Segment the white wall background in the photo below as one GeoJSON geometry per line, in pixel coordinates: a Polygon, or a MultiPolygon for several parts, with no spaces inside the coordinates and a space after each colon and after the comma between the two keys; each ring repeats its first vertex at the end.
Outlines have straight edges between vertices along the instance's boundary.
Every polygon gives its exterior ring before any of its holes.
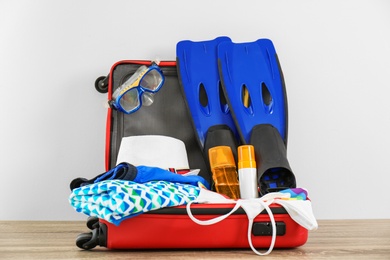
{"type": "Polygon", "coordinates": [[[390,0],[298,0],[247,0],[239,1],[215,0],[181,1],[177,0],[119,1],[88,0],[84,1],[22,0],[0,0],[0,88],[1,92],[0,129],[0,220],[79,220],[87,218],[74,211],[68,203],[70,180],[79,176],[91,178],[104,171],[105,130],[106,110],[102,105],[107,97],[95,91],[94,82],[97,77],[107,74],[112,64],[121,59],[153,59],[157,56],[164,60],[175,60],[175,44],[181,40],[209,40],[221,35],[230,36],[234,42],[254,41],[259,38],[268,38],[273,41],[279,55],[286,82],[289,102],[289,135],[288,156],[299,186],[309,189],[316,217],[322,219],[390,218],[389,187],[390,179],[389,154],[390,140],[390,0]]]}

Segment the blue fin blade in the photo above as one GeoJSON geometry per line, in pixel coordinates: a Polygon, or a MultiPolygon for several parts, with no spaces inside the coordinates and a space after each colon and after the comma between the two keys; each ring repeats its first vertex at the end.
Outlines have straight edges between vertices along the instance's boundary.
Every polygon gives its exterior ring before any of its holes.
{"type": "Polygon", "coordinates": [[[204,145],[208,129],[212,126],[219,125],[227,125],[238,138],[238,133],[234,124],[227,102],[220,99],[223,94],[218,70],[217,55],[217,46],[222,42],[231,42],[230,37],[219,37],[213,40],[196,42],[187,40],[178,42],[176,49],[178,73],[180,81],[185,97],[201,147],[204,147],[204,145]]]}
{"type": "Polygon", "coordinates": [[[287,101],[285,87],[282,73],[274,46],[271,40],[267,39],[260,39],[253,42],[243,43],[223,42],[218,45],[218,55],[219,67],[223,88],[241,139],[245,143],[249,143],[251,132],[253,127],[260,124],[270,124],[277,128],[286,145],[287,143],[287,101]],[[245,91],[249,96],[244,97],[245,91]]]}

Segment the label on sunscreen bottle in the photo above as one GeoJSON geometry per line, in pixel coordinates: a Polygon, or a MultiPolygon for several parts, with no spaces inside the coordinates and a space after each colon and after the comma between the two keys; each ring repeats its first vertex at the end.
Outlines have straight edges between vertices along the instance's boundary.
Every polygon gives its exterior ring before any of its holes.
{"type": "Polygon", "coordinates": [[[257,181],[257,171],[255,158],[254,153],[254,147],[251,145],[243,145],[238,147],[238,173],[239,177],[240,195],[241,199],[259,198],[259,195],[257,181]]]}

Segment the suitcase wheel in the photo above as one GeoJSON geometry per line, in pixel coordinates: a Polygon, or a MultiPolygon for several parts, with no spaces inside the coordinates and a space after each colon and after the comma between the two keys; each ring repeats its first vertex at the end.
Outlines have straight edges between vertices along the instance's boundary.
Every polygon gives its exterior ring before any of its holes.
{"type": "Polygon", "coordinates": [[[96,217],[89,217],[87,221],[87,227],[91,229],[93,231],[86,233],[82,233],[78,235],[76,239],[76,243],[77,247],[78,247],[85,250],[89,250],[99,245],[100,246],[106,247],[107,245],[107,227],[104,223],[100,223],[98,218],[96,217]]]}
{"type": "Polygon", "coordinates": [[[97,78],[95,82],[95,88],[98,92],[103,93],[107,93],[108,91],[108,76],[101,76],[97,78]]]}
{"type": "Polygon", "coordinates": [[[90,233],[83,233],[78,235],[76,239],[76,245],[80,248],[85,250],[89,250],[92,249],[97,246],[97,243],[96,238],[94,238],[93,232],[88,232],[90,233]]]}

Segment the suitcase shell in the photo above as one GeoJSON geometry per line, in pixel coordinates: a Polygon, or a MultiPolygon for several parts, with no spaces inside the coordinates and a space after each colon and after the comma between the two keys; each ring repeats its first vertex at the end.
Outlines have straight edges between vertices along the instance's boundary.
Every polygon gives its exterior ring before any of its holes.
{"type": "MultiPolygon", "coordinates": [[[[191,221],[184,205],[147,212],[124,220],[117,226],[102,219],[93,218],[88,220],[87,225],[93,232],[81,234],[77,239],[76,244],[82,249],[90,249],[98,245],[111,249],[167,249],[190,248],[249,248],[248,235],[248,218],[242,207],[237,211],[222,221],[212,225],[203,226],[191,221]]],[[[145,113],[140,109],[130,117],[110,108],[107,113],[106,140],[106,170],[110,169],[116,165],[116,159],[119,149],[121,138],[130,135],[157,134],[167,135],[180,139],[185,142],[191,168],[200,168],[202,172],[208,173],[209,169],[204,161],[201,150],[195,140],[189,116],[185,106],[177,77],[176,62],[172,61],[162,61],[159,65],[162,69],[166,78],[164,85],[160,91],[168,91],[163,95],[178,95],[171,100],[159,97],[161,104],[154,104],[146,109],[152,110],[145,113]],[[169,127],[152,128],[153,122],[147,113],[154,113],[168,114],[163,123],[169,127]],[[174,100],[176,106],[174,110],[161,111],[172,106],[171,101],[174,100]],[[173,113],[180,113],[169,117],[173,113]],[[138,121],[142,123],[137,126],[138,121]],[[176,130],[180,127],[180,131],[176,130]]],[[[308,230],[297,224],[281,206],[274,204],[270,205],[277,226],[275,248],[291,248],[300,246],[306,243],[308,236],[308,230]]],[[[98,78],[94,86],[99,90],[107,86],[108,95],[109,99],[113,91],[121,82],[127,78],[126,73],[134,72],[139,65],[149,65],[151,61],[139,60],[122,60],[113,65],[108,76],[98,78]]],[[[254,248],[269,248],[272,237],[272,230],[270,218],[264,209],[255,219],[252,228],[251,237],[254,248]]],[[[232,210],[235,204],[192,204],[191,209],[193,214],[197,219],[204,220],[211,219],[226,214],[232,210]]],[[[206,180],[210,181],[211,176],[205,175],[206,180]]]]}
{"type": "MultiPolygon", "coordinates": [[[[155,213],[143,214],[130,219],[125,220],[117,226],[100,219],[101,226],[105,224],[106,232],[106,247],[112,249],[170,249],[207,248],[250,248],[247,237],[248,227],[248,220],[246,214],[241,210],[222,221],[212,225],[205,226],[199,225],[191,220],[187,215],[185,207],[180,206],[173,209],[161,210],[155,213]]],[[[280,206],[274,205],[271,208],[273,212],[277,228],[277,235],[275,243],[275,248],[288,248],[301,246],[306,243],[308,236],[307,230],[293,221],[280,206]]],[[[256,217],[253,224],[251,237],[253,245],[257,248],[268,248],[271,243],[271,238],[272,231],[269,216],[264,212],[256,217]]],[[[198,204],[191,207],[193,213],[196,218],[202,220],[207,220],[225,214],[232,209],[235,205],[205,204],[198,204]]]]}

